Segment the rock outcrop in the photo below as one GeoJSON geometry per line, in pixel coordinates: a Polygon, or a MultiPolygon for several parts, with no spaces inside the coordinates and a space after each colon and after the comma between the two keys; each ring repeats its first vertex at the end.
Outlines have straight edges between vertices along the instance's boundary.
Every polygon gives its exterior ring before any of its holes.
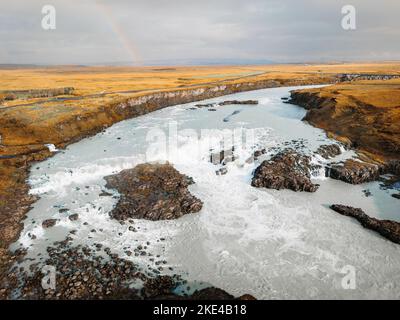
{"type": "Polygon", "coordinates": [[[57,219],[47,219],[42,222],[42,227],[45,228],[49,228],[55,226],[57,222],[57,219]]]}
{"type": "Polygon", "coordinates": [[[311,166],[310,161],[310,157],[296,153],[293,149],[288,149],[281,152],[272,157],[271,160],[266,160],[261,163],[259,167],[255,170],[251,185],[258,188],[262,187],[272,189],[288,189],[296,191],[316,192],[319,186],[311,182],[310,177],[311,177],[310,172],[311,166]]]}
{"type": "Polygon", "coordinates": [[[343,215],[347,216],[352,217],[359,221],[364,228],[370,229],[376,232],[393,242],[400,244],[400,223],[395,221],[387,220],[381,220],[374,218],[369,217],[362,209],[358,208],[354,208],[349,206],[335,204],[330,206],[331,209],[343,215]]]}
{"type": "Polygon", "coordinates": [[[216,105],[213,103],[209,103],[207,104],[196,104],[195,107],[200,108],[212,108],[216,105]]]}
{"type": "Polygon", "coordinates": [[[337,156],[341,154],[341,150],[338,144],[331,144],[329,145],[321,145],[317,150],[315,153],[326,159],[329,159],[337,156]]]}
{"type": "MultiPolygon", "coordinates": [[[[107,247],[103,249],[103,255],[96,254],[94,249],[86,246],[70,247],[67,241],[57,242],[57,246],[47,248],[48,258],[45,262],[49,265],[54,266],[56,271],[57,285],[55,289],[44,289],[42,285],[43,275],[41,266],[35,264],[31,266],[31,272],[24,271],[17,275],[15,271],[16,267],[10,273],[8,286],[4,293],[6,298],[28,299],[39,300],[43,299],[56,300],[113,300],[117,299],[132,300],[235,300],[234,296],[219,288],[211,287],[199,290],[190,295],[178,295],[173,291],[178,287],[187,283],[177,274],[172,276],[162,275],[151,277],[141,271],[139,267],[130,261],[119,258],[116,254],[111,253],[111,249],[107,247]],[[129,283],[134,281],[143,283],[142,287],[130,287],[129,283]]],[[[256,299],[246,294],[235,299],[244,300],[256,299]]]]}
{"type": "Polygon", "coordinates": [[[362,74],[341,74],[337,76],[339,82],[355,81],[360,80],[382,80],[382,81],[400,78],[400,75],[387,74],[366,74],[360,73],[362,74]]]}
{"type": "Polygon", "coordinates": [[[79,215],[77,214],[72,214],[68,217],[70,221],[75,221],[79,219],[79,215]]]}
{"type": "Polygon", "coordinates": [[[325,130],[331,136],[349,146],[388,159],[400,159],[400,114],[399,110],[400,94],[397,86],[381,84],[372,86],[365,84],[355,85],[341,84],[325,87],[291,91],[290,103],[303,107],[308,110],[303,120],[317,127],[325,130]]]}
{"type": "Polygon", "coordinates": [[[376,181],[380,175],[386,173],[386,167],[383,165],[374,164],[358,161],[352,159],[348,159],[342,164],[331,165],[331,166],[326,168],[326,176],[334,179],[343,181],[347,183],[354,184],[359,184],[367,182],[376,181]]]}
{"type": "Polygon", "coordinates": [[[188,189],[188,186],[193,183],[193,179],[181,174],[169,164],[149,164],[141,164],[132,169],[124,170],[117,174],[105,177],[107,182],[106,187],[116,189],[122,195],[115,208],[111,211],[110,216],[115,219],[122,221],[131,218],[139,218],[151,220],[155,220],[176,219],[186,214],[193,213],[200,211],[202,207],[202,202],[191,194],[188,189]]]}
{"type": "Polygon", "coordinates": [[[236,100],[226,100],[228,101],[223,101],[217,104],[218,103],[216,103],[196,104],[194,108],[193,107],[189,109],[195,110],[196,109],[206,108],[210,111],[216,111],[215,107],[217,106],[232,105],[257,105],[259,101],[255,100],[242,100],[244,101],[236,100]]]}
{"type": "Polygon", "coordinates": [[[258,103],[258,101],[256,100],[242,100],[244,101],[236,100],[228,100],[219,103],[219,106],[228,105],[257,105],[258,103]]]}
{"type": "Polygon", "coordinates": [[[391,160],[387,163],[386,168],[387,173],[390,173],[397,176],[400,176],[400,160],[391,160]]]}

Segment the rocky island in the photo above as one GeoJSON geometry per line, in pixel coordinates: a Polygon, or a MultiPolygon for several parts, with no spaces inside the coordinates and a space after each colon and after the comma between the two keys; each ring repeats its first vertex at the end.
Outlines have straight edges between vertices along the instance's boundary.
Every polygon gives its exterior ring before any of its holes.
{"type": "Polygon", "coordinates": [[[110,212],[110,216],[115,219],[122,221],[132,218],[139,218],[151,220],[163,220],[176,219],[186,214],[199,212],[203,205],[201,201],[191,194],[188,190],[188,186],[195,182],[190,178],[181,174],[169,164],[150,164],[146,163],[139,165],[132,169],[124,170],[115,175],[105,177],[107,182],[106,187],[115,189],[122,194],[115,208],[110,212]]]}
{"type": "Polygon", "coordinates": [[[281,152],[275,155],[269,160],[265,160],[255,171],[252,180],[251,185],[259,188],[261,187],[280,190],[281,189],[289,189],[295,191],[317,192],[318,185],[312,183],[310,179],[310,157],[296,153],[294,150],[289,149],[281,152]]]}

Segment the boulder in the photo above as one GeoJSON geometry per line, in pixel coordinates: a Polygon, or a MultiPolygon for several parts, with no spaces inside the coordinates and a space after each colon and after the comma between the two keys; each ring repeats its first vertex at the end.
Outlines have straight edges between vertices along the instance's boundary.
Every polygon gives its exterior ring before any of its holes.
{"type": "Polygon", "coordinates": [[[398,194],[392,194],[391,196],[396,199],[399,199],[400,201],[400,193],[398,194]]]}
{"type": "Polygon", "coordinates": [[[310,157],[296,153],[293,149],[287,149],[277,154],[270,159],[272,160],[266,160],[261,163],[259,167],[255,170],[251,185],[259,188],[261,187],[280,190],[281,189],[289,189],[295,191],[300,191],[313,192],[317,191],[319,185],[312,183],[310,179],[310,171],[313,167],[310,163],[310,157]]]}
{"type": "Polygon", "coordinates": [[[221,289],[213,287],[209,287],[201,290],[195,291],[190,297],[191,300],[233,300],[234,296],[221,289]]]}
{"type": "Polygon", "coordinates": [[[329,159],[341,154],[341,150],[339,146],[336,144],[333,144],[329,145],[322,145],[317,149],[316,153],[326,159],[329,159]]]}
{"type": "Polygon", "coordinates": [[[343,181],[347,183],[354,184],[359,184],[374,181],[378,179],[381,174],[385,173],[386,169],[384,165],[371,164],[366,162],[358,161],[352,159],[348,159],[342,164],[337,164],[326,168],[326,176],[334,179],[343,181]]]}
{"type": "Polygon", "coordinates": [[[42,227],[45,228],[49,228],[54,226],[58,220],[56,219],[47,219],[42,222],[42,227]]]}
{"type": "Polygon", "coordinates": [[[68,215],[70,216],[68,217],[70,221],[74,221],[78,220],[79,216],[78,214],[70,214],[72,215],[68,215]]]}

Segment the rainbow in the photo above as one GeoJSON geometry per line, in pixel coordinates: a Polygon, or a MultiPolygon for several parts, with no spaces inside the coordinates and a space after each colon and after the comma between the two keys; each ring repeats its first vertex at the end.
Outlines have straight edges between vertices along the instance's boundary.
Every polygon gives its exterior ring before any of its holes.
{"type": "Polygon", "coordinates": [[[105,4],[100,2],[99,0],[94,0],[97,7],[102,13],[105,17],[112,30],[119,40],[121,44],[128,52],[133,64],[138,65],[142,65],[142,60],[138,51],[132,41],[128,36],[124,29],[116,19],[112,15],[110,7],[105,4]]]}

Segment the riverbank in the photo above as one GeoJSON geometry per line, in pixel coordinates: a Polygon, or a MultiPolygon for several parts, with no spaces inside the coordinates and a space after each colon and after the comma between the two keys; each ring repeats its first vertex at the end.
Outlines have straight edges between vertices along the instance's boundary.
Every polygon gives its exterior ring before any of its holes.
{"type": "Polygon", "coordinates": [[[333,137],[358,150],[368,156],[373,160],[384,161],[392,159],[400,159],[400,79],[394,79],[385,81],[360,81],[349,83],[342,83],[327,87],[294,91],[291,95],[291,103],[301,106],[308,110],[304,120],[317,127],[325,130],[333,137]]]}

